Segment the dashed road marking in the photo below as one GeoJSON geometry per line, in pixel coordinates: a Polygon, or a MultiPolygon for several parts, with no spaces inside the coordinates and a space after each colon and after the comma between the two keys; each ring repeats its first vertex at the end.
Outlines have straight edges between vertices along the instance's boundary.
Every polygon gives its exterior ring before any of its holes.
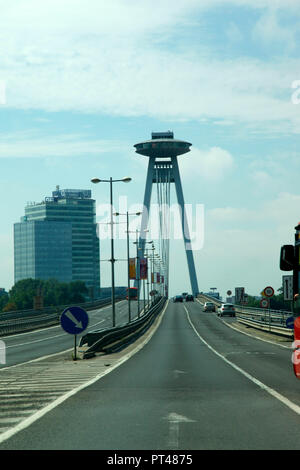
{"type": "Polygon", "coordinates": [[[263,390],[270,394],[270,395],[274,397],[290,409],[299,415],[300,415],[300,407],[270,387],[266,385],[238,366],[232,362],[228,360],[225,356],[217,351],[210,345],[206,341],[199,333],[192,322],[190,318],[189,313],[185,305],[184,308],[187,314],[187,318],[191,326],[196,334],[203,343],[213,352],[225,362],[229,365],[247,378],[254,383],[263,390]]]}
{"type": "Polygon", "coordinates": [[[91,385],[126,361],[146,345],[149,341],[161,322],[168,305],[168,301],[162,312],[155,321],[150,330],[125,352],[110,359],[111,366],[107,366],[107,358],[96,357],[87,361],[78,361],[66,360],[59,358],[60,353],[46,359],[41,358],[16,366],[12,366],[1,370],[0,397],[0,444],[18,432],[24,429],[69,398],[85,388],[91,385]],[[18,396],[18,406],[14,400],[18,396]]]}

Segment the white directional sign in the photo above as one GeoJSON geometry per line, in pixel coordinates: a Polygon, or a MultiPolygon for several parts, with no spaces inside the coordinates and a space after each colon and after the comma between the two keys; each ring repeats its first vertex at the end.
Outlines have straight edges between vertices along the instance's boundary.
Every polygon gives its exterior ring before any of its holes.
{"type": "Polygon", "coordinates": [[[82,333],[86,329],[88,325],[89,320],[88,315],[81,307],[72,307],[65,309],[61,316],[61,326],[67,333],[75,335],[82,333]]]}
{"type": "Polygon", "coordinates": [[[282,277],[283,292],[284,296],[284,300],[290,301],[293,300],[293,276],[291,275],[287,275],[282,277]]]}

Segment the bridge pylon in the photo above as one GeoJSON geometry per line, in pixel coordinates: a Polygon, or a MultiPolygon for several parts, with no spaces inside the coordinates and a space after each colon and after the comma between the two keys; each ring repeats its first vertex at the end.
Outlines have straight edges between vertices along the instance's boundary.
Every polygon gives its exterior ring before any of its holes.
{"type": "Polygon", "coordinates": [[[184,141],[175,139],[172,131],[166,132],[152,132],[152,139],[134,145],[136,152],[149,158],[144,198],[143,212],[142,217],[140,234],[138,246],[142,257],[145,251],[146,236],[144,234],[147,230],[149,221],[151,198],[153,185],[155,185],[157,190],[157,195],[160,212],[160,233],[161,253],[163,261],[165,265],[165,278],[166,292],[168,292],[169,270],[169,256],[170,196],[170,184],[174,183],[176,191],[177,199],[181,214],[181,224],[192,292],[194,296],[199,292],[194,260],[193,250],[192,249],[183,192],[177,157],[190,151],[191,143],[184,141]]]}

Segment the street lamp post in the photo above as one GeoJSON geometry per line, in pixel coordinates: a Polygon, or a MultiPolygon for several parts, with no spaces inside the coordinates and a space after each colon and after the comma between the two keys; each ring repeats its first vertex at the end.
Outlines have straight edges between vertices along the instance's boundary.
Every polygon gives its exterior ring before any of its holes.
{"type": "MultiPolygon", "coordinates": [[[[149,281],[148,276],[149,270],[150,258],[148,254],[148,252],[151,250],[146,248],[144,251],[146,252],[147,264],[147,299],[147,312],[149,308],[149,281]]],[[[151,244],[154,242],[152,241],[148,241],[150,242],[145,242],[151,244]]],[[[144,292],[144,301],[145,299],[145,290],[144,292]]],[[[150,270],[150,277],[151,275],[151,268],[150,270]]],[[[144,304],[144,311],[145,309],[145,302],[144,304]]]]}
{"type": "Polygon", "coordinates": [[[136,243],[135,241],[136,247],[136,277],[138,285],[138,318],[140,315],[140,264],[139,259],[140,259],[138,251],[139,251],[138,244],[138,230],[136,230],[136,243]]]}
{"type": "Polygon", "coordinates": [[[130,324],[131,320],[131,312],[130,293],[130,261],[129,263],[130,257],[129,237],[129,216],[133,215],[138,216],[142,214],[141,212],[133,213],[129,213],[127,210],[126,214],[117,213],[113,214],[117,216],[124,215],[126,215],[126,219],[127,229],[126,234],[127,232],[127,259],[128,267],[127,265],[128,277],[128,321],[130,324]]]}
{"type": "MultiPolygon", "coordinates": [[[[130,232],[132,233],[136,233],[136,241],[132,243],[136,245],[136,279],[138,287],[138,293],[137,297],[138,301],[138,318],[140,315],[140,264],[139,259],[140,259],[138,251],[141,250],[138,246],[138,233],[140,233],[139,229],[134,232],[130,232]]],[[[144,230],[144,232],[149,232],[149,230],[144,230]]]]}
{"type": "Polygon", "coordinates": [[[112,303],[112,326],[114,327],[116,326],[115,309],[115,284],[114,261],[115,263],[114,254],[114,243],[113,220],[113,182],[123,182],[127,183],[131,181],[131,177],[125,177],[121,179],[113,180],[111,176],[109,180],[104,180],[97,178],[92,178],[91,181],[92,183],[96,184],[100,182],[108,182],[110,185],[110,213],[111,235],[111,271],[112,291],[111,295],[112,303]]]}

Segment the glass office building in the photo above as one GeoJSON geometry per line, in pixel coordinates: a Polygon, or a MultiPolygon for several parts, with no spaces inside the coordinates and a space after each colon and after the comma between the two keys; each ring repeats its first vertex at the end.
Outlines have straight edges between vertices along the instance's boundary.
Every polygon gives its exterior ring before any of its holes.
{"type": "Polygon", "coordinates": [[[21,217],[21,222],[14,224],[15,282],[25,278],[47,279],[54,278],[62,282],[69,282],[77,280],[84,281],[89,290],[90,297],[99,297],[100,287],[99,240],[97,232],[95,200],[91,199],[91,190],[76,190],[72,189],[60,190],[58,186],[56,190],[52,192],[52,197],[47,197],[40,203],[29,203],[25,208],[25,217],[21,217]]]}

